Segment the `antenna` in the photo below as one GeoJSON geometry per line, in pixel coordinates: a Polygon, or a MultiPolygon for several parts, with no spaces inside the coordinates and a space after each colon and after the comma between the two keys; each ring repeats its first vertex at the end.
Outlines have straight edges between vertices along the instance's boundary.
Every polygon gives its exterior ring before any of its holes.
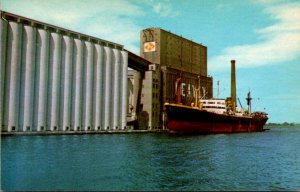
{"type": "Polygon", "coordinates": [[[219,79],[217,82],[217,98],[219,98],[219,79]]]}
{"type": "Polygon", "coordinates": [[[206,88],[204,87],[202,87],[203,95],[201,98],[201,99],[205,99],[206,97],[206,93],[207,95],[206,90],[206,88]]]}
{"type": "Polygon", "coordinates": [[[237,98],[240,105],[243,110],[243,107],[241,103],[239,98],[237,98]]]}

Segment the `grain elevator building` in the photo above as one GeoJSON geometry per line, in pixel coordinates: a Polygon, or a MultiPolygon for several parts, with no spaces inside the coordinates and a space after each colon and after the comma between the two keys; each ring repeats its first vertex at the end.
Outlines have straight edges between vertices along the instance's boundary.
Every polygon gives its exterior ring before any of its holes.
{"type": "Polygon", "coordinates": [[[148,113],[149,128],[155,128],[159,125],[163,126],[164,118],[164,111],[163,104],[166,102],[175,102],[176,94],[176,87],[175,82],[177,78],[181,78],[182,102],[188,105],[193,102],[195,92],[193,88],[198,88],[200,83],[202,97],[207,98],[212,98],[213,94],[213,79],[207,75],[207,47],[182,37],[159,28],[148,28],[141,31],[140,36],[140,56],[154,64],[149,67],[149,75],[146,75],[143,81],[143,86],[141,103],[144,111],[148,113]],[[144,93],[152,93],[146,97],[144,93]],[[159,95],[156,94],[157,90],[159,90],[159,95]],[[156,104],[160,102],[160,106],[156,104]],[[159,79],[157,73],[159,73],[159,79]]]}

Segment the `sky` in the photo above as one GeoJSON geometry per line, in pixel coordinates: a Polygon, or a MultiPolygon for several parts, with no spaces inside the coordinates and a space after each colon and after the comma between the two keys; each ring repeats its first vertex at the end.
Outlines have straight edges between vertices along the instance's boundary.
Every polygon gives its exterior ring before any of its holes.
{"type": "Polygon", "coordinates": [[[230,95],[230,60],[235,59],[236,63],[237,94],[244,108],[246,104],[245,97],[250,89],[253,98],[252,103],[252,109],[258,111],[266,111],[269,115],[269,122],[277,123],[288,122],[300,123],[300,0],[294,0],[205,0],[70,0],[66,1],[58,0],[0,0],[0,9],[5,11],[82,33],[124,45],[125,49],[139,55],[139,36],[142,29],[153,27],[158,27],[207,46],[208,50],[208,74],[213,77],[214,85],[214,97],[225,98],[230,95]],[[219,95],[217,95],[217,81],[219,81],[219,95]]]}

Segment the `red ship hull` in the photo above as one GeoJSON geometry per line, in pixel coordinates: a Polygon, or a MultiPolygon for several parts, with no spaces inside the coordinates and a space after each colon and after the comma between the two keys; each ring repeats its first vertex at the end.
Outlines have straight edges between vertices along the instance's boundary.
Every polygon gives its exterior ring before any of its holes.
{"type": "Polygon", "coordinates": [[[224,114],[218,114],[210,112],[203,110],[193,108],[188,106],[172,104],[166,104],[167,122],[167,126],[170,132],[175,133],[196,133],[200,134],[219,133],[230,133],[253,132],[264,131],[263,127],[268,119],[266,116],[250,116],[252,117],[230,115],[224,114]]]}

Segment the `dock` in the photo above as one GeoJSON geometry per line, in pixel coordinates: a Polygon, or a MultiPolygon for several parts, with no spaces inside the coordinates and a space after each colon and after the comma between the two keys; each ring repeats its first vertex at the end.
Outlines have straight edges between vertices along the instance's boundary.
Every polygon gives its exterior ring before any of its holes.
{"type": "Polygon", "coordinates": [[[106,134],[126,134],[145,133],[166,133],[169,131],[165,129],[161,129],[143,130],[137,130],[129,129],[125,129],[123,130],[105,130],[93,131],[95,130],[87,131],[31,131],[19,132],[21,131],[15,132],[1,132],[1,137],[10,136],[41,136],[60,135],[87,135],[106,134]]]}

